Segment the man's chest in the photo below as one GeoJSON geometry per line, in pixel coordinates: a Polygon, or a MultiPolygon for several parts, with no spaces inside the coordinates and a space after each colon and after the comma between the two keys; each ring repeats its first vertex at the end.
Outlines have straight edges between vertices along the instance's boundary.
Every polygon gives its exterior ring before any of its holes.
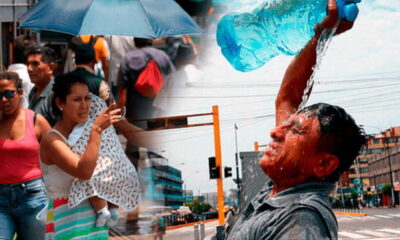
{"type": "Polygon", "coordinates": [[[268,232],[272,233],[276,229],[280,227],[281,219],[287,215],[284,209],[277,209],[269,208],[262,211],[256,212],[251,212],[243,213],[235,223],[228,235],[226,239],[233,240],[257,240],[259,235],[269,235],[268,232]]]}

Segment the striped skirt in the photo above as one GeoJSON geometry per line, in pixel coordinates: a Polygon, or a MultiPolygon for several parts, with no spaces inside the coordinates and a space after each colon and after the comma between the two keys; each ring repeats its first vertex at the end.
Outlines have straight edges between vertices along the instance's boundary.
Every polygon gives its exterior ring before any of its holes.
{"type": "Polygon", "coordinates": [[[108,227],[95,227],[96,216],[94,211],[88,200],[86,200],[73,208],[68,208],[68,199],[59,198],[57,199],[50,199],[48,207],[46,226],[46,240],[76,240],[80,239],[91,240],[103,240],[108,239],[108,227]]]}

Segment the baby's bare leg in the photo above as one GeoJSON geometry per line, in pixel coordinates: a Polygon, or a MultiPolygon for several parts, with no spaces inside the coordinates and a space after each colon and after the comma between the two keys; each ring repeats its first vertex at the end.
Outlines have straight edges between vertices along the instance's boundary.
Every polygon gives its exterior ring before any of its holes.
{"type": "Polygon", "coordinates": [[[89,201],[94,209],[95,209],[96,212],[106,207],[107,207],[107,201],[96,196],[92,197],[91,198],[90,196],[89,201]]]}
{"type": "Polygon", "coordinates": [[[109,202],[107,202],[108,206],[109,209],[114,208],[118,208],[118,206],[109,202]]]}

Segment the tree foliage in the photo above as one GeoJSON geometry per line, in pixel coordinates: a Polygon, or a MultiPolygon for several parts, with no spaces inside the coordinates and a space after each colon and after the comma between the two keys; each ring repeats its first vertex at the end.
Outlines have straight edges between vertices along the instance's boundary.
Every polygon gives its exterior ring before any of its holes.
{"type": "Polygon", "coordinates": [[[386,195],[389,195],[391,191],[391,184],[385,184],[382,189],[382,193],[386,195]]]}
{"type": "Polygon", "coordinates": [[[201,213],[209,211],[212,207],[211,205],[202,201],[198,199],[195,199],[194,201],[190,203],[186,203],[185,205],[189,207],[192,212],[192,213],[197,214],[201,214],[201,213]]]}

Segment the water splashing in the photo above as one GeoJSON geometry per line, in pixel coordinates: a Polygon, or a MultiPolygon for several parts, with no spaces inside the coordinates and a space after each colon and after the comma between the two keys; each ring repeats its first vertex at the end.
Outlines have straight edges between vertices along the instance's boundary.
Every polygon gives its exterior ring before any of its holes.
{"type": "Polygon", "coordinates": [[[298,109],[302,109],[305,105],[309,99],[309,95],[308,94],[312,87],[314,83],[315,75],[317,71],[318,70],[323,58],[325,55],[329,45],[340,23],[340,19],[336,24],[334,28],[330,29],[325,29],[318,40],[317,49],[316,48],[317,54],[317,58],[315,66],[313,68],[313,72],[310,78],[307,82],[306,88],[304,90],[301,104],[300,104],[298,109]]]}

